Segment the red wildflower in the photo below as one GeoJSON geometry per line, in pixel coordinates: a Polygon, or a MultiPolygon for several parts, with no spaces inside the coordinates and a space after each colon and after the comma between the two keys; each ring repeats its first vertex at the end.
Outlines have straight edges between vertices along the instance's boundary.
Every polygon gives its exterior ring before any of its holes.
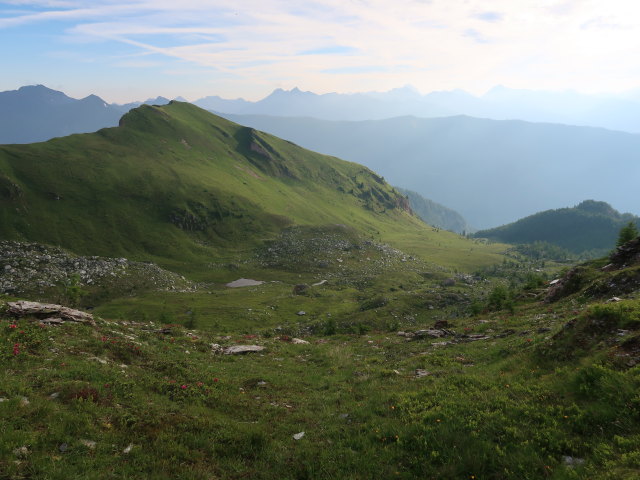
{"type": "Polygon", "coordinates": [[[185,390],[187,389],[187,385],[186,384],[182,384],[184,385],[181,385],[181,389],[185,390]]]}
{"type": "Polygon", "coordinates": [[[13,347],[13,355],[16,356],[20,353],[20,347],[19,343],[15,343],[13,347]]]}
{"type": "Polygon", "coordinates": [[[17,328],[17,326],[14,322],[13,324],[11,324],[10,323],[9,328],[13,329],[17,328]]]}
{"type": "Polygon", "coordinates": [[[220,380],[218,378],[214,378],[213,380],[214,382],[218,382],[220,380]]]}

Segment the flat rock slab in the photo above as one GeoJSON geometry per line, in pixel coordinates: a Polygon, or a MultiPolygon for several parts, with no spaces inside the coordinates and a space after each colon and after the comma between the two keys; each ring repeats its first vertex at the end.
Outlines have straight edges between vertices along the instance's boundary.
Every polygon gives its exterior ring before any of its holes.
{"type": "Polygon", "coordinates": [[[222,353],[229,355],[243,354],[250,353],[262,352],[265,348],[264,346],[252,345],[237,345],[233,346],[226,347],[222,349],[222,353]]]}
{"type": "Polygon", "coordinates": [[[449,333],[447,331],[438,329],[427,329],[425,330],[417,330],[414,335],[419,338],[429,337],[430,338],[440,338],[445,336],[449,333]]]}
{"type": "Polygon", "coordinates": [[[7,303],[8,307],[7,312],[12,315],[17,316],[33,315],[36,316],[44,316],[51,324],[53,318],[58,318],[64,321],[71,321],[85,323],[95,324],[92,314],[73,309],[57,304],[50,304],[35,302],[21,300],[21,301],[7,303]]]}
{"type": "Polygon", "coordinates": [[[234,281],[226,284],[227,287],[234,288],[253,286],[257,286],[262,284],[265,282],[251,279],[240,278],[240,279],[234,281]]]}

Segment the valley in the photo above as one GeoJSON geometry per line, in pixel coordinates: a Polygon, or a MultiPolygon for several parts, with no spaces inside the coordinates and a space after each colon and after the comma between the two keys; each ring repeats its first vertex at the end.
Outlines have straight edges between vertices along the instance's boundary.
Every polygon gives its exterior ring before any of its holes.
{"type": "Polygon", "coordinates": [[[184,102],[140,107],[124,115],[119,126],[33,144],[0,146],[1,295],[0,412],[3,422],[0,444],[1,478],[308,479],[432,478],[507,479],[636,478],[640,452],[639,353],[640,331],[640,244],[636,240],[583,265],[482,238],[471,238],[423,223],[411,210],[407,198],[368,167],[311,152],[272,135],[233,123],[184,102]],[[94,322],[76,322],[47,313],[16,314],[18,300],[54,303],[91,313],[94,322]],[[226,285],[240,279],[257,280],[236,289],[226,285]]]}

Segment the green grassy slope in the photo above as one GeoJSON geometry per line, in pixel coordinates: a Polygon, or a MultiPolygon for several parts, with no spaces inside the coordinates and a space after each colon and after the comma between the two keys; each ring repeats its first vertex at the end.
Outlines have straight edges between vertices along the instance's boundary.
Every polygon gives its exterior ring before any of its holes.
{"type": "MultiPolygon", "coordinates": [[[[3,238],[34,241],[62,246],[77,253],[129,257],[140,260],[151,260],[180,269],[215,258],[228,258],[245,253],[291,224],[308,225],[346,224],[366,236],[408,247],[414,253],[438,257],[438,250],[444,242],[463,256],[471,245],[452,236],[434,237],[432,230],[407,211],[406,200],[376,174],[362,166],[311,152],[283,140],[227,121],[189,104],[173,102],[165,106],[143,106],[126,114],[117,128],[104,129],[92,134],[75,135],[38,144],[0,146],[0,223],[3,238]]],[[[490,247],[479,257],[478,264],[495,261],[500,248],[490,247]]]]}
{"type": "MultiPolygon", "coordinates": [[[[555,302],[542,302],[550,293],[544,288],[515,292],[515,304],[508,310],[446,318],[444,337],[409,336],[443,318],[444,310],[433,310],[431,318],[392,315],[401,299],[361,312],[397,322],[368,330],[324,322],[324,328],[313,329],[317,320],[300,317],[296,329],[283,325],[291,308],[272,308],[292,298],[281,284],[267,284],[253,290],[244,306],[245,322],[229,321],[241,291],[215,292],[218,326],[204,325],[205,311],[196,323],[202,323],[202,331],[168,323],[141,302],[137,307],[151,314],[146,318],[130,315],[115,319],[105,313],[95,326],[67,324],[58,327],[41,325],[35,318],[14,318],[0,312],[0,416],[3,420],[0,441],[0,478],[37,478],[326,479],[421,478],[456,479],[635,479],[640,468],[640,303],[637,299],[639,265],[626,257],[619,261],[603,259],[564,276],[555,302]],[[266,348],[262,353],[236,357],[222,354],[213,345],[257,344],[266,348]],[[615,293],[625,298],[616,304],[602,301],[615,293]],[[303,335],[308,344],[294,344],[293,335],[303,335]],[[627,290],[611,289],[627,277],[627,290]]],[[[306,310],[332,305],[339,320],[338,285],[299,300],[306,310]]],[[[401,295],[414,297],[413,309],[426,312],[425,293],[412,286],[401,295]]],[[[185,309],[197,299],[182,297],[185,309]]]]}

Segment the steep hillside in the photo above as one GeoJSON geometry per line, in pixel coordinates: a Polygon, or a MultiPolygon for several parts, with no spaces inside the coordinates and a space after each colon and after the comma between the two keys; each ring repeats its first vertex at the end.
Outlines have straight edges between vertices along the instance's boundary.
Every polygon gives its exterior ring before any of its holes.
{"type": "MultiPolygon", "coordinates": [[[[71,136],[37,144],[0,146],[0,222],[3,239],[32,241],[62,246],[78,254],[130,257],[134,259],[178,263],[201,263],[215,257],[231,257],[252,249],[290,225],[347,225],[360,235],[407,246],[437,238],[409,211],[408,202],[379,176],[363,166],[310,152],[285,141],[249,128],[236,125],[187,103],[174,102],[166,106],[142,106],[125,115],[117,128],[104,129],[96,133],[71,136]]],[[[469,246],[452,239],[460,244],[456,248],[467,250],[469,246]]]]}
{"type": "Polygon", "coordinates": [[[574,207],[543,211],[519,220],[513,223],[496,228],[476,232],[474,236],[478,238],[487,238],[498,241],[518,244],[540,242],[547,242],[564,248],[576,254],[582,254],[589,251],[594,255],[602,254],[614,248],[619,231],[628,221],[634,221],[640,225],[640,219],[630,214],[621,214],[606,203],[591,200],[587,200],[574,207]]]}
{"type": "Polygon", "coordinates": [[[586,198],[604,199],[620,209],[640,213],[640,205],[635,194],[636,179],[640,177],[640,164],[636,161],[640,150],[640,136],[594,128],[515,121],[499,121],[467,117],[427,118],[403,117],[374,121],[343,122],[301,118],[272,117],[253,115],[224,115],[235,122],[263,130],[313,150],[361,163],[381,174],[391,183],[411,190],[457,211],[475,228],[490,228],[513,221],[535,212],[563,205],[573,205],[586,198]]]}
{"type": "Polygon", "coordinates": [[[470,227],[462,216],[455,211],[426,198],[416,192],[396,187],[399,192],[407,196],[410,205],[413,211],[428,224],[458,233],[463,234],[470,231],[470,227]]]}

